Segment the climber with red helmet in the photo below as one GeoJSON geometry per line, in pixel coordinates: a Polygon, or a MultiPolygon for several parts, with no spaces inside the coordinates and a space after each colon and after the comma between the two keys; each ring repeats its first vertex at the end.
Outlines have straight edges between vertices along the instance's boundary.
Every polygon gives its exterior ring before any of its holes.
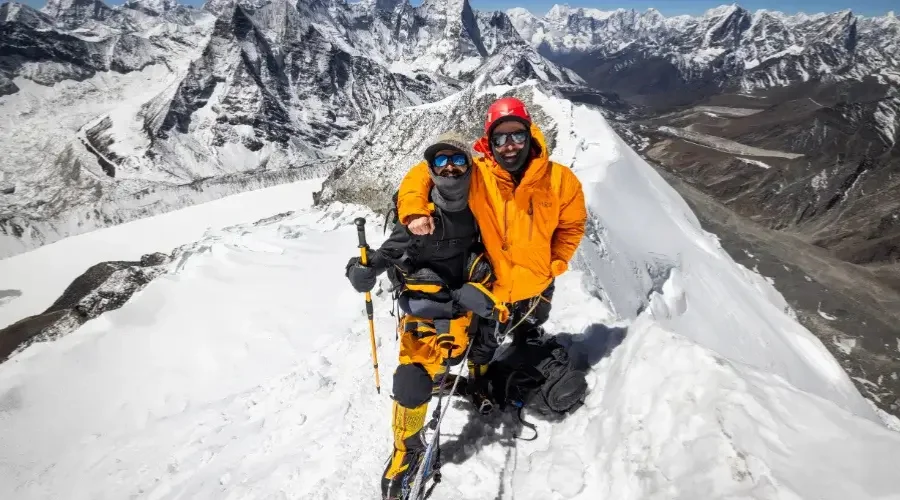
{"type": "MultiPolygon", "coordinates": [[[[493,102],[488,109],[484,126],[484,135],[475,142],[473,149],[484,156],[473,158],[473,170],[468,197],[469,206],[478,224],[485,249],[492,266],[496,280],[491,290],[496,299],[509,305],[510,320],[500,327],[500,332],[512,333],[515,338],[529,338],[543,335],[542,325],[549,318],[556,277],[566,271],[584,234],[587,214],[581,183],[569,167],[550,161],[545,139],[523,102],[513,97],[504,97],[493,102]]],[[[401,182],[397,202],[398,220],[414,234],[422,235],[434,232],[434,223],[428,203],[428,193],[433,185],[427,169],[417,166],[410,170],[401,182]]],[[[475,387],[483,381],[500,339],[494,336],[496,321],[480,320],[477,337],[473,338],[470,356],[469,376],[475,387]]]]}
{"type": "Polygon", "coordinates": [[[481,147],[481,152],[493,156],[496,162],[512,175],[514,181],[518,184],[524,174],[526,166],[534,153],[531,146],[532,139],[529,130],[531,123],[531,118],[522,102],[512,96],[495,101],[488,110],[484,128],[485,135],[482,140],[489,138],[490,151],[485,151],[485,144],[481,141],[475,145],[481,147]]]}

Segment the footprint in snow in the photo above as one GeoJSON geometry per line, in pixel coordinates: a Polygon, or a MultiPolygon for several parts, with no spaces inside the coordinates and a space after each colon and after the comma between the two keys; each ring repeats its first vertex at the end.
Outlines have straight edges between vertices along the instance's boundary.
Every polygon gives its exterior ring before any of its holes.
{"type": "Polygon", "coordinates": [[[528,492],[527,499],[539,499],[554,498],[558,494],[565,498],[569,498],[579,494],[585,487],[585,465],[575,452],[568,450],[546,450],[533,453],[528,458],[527,466],[517,470],[513,479],[513,490],[519,492],[528,492]]]}

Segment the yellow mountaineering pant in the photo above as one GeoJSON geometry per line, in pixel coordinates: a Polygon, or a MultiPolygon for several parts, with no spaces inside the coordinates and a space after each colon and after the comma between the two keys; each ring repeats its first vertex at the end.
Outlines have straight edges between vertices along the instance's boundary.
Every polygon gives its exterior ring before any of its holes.
{"type": "Polygon", "coordinates": [[[399,361],[401,365],[412,364],[419,364],[424,368],[432,380],[438,375],[443,373],[447,359],[452,359],[451,364],[456,364],[463,357],[469,341],[468,331],[473,314],[469,312],[465,316],[451,320],[429,319],[416,317],[408,314],[401,319],[399,336],[400,340],[399,361]]]}
{"type": "Polygon", "coordinates": [[[444,374],[448,357],[453,365],[459,362],[466,350],[469,340],[469,327],[472,322],[472,314],[451,320],[421,318],[407,314],[401,320],[398,333],[400,341],[399,365],[394,374],[392,424],[394,452],[383,477],[393,479],[411,466],[412,454],[407,454],[408,449],[422,448],[420,432],[424,426],[432,389],[437,378],[444,374]]]}

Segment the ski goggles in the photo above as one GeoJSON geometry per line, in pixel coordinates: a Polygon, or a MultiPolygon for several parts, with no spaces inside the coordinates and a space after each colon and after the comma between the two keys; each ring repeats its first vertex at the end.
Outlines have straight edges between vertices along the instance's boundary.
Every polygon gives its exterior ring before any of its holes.
{"type": "Polygon", "coordinates": [[[468,160],[465,154],[461,153],[454,153],[456,154],[449,155],[443,154],[435,156],[433,160],[433,166],[440,169],[445,167],[451,164],[458,167],[463,167],[468,164],[468,160]]]}
{"type": "Polygon", "coordinates": [[[527,131],[520,131],[509,133],[496,133],[491,136],[491,141],[495,147],[501,147],[507,144],[508,140],[512,139],[513,143],[519,145],[524,143],[529,135],[527,131]]]}

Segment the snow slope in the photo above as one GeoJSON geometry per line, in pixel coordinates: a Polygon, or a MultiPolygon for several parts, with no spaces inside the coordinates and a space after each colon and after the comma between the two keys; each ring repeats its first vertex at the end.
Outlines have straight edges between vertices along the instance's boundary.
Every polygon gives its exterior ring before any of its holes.
{"type": "Polygon", "coordinates": [[[322,181],[311,180],[234,194],[216,200],[94,231],[73,236],[0,261],[0,291],[7,292],[4,302],[0,302],[0,329],[27,316],[40,313],[52,304],[71,281],[97,262],[111,260],[139,260],[143,254],[155,252],[170,253],[175,247],[198,240],[208,231],[236,224],[252,222],[273,214],[294,210],[311,202],[310,190],[322,181]]]}
{"type": "MultiPolygon", "coordinates": [[[[444,481],[434,490],[433,499],[716,499],[733,498],[900,499],[900,483],[895,474],[900,438],[877,417],[821,343],[788,315],[783,299],[763,278],[734,263],[697,221],[677,194],[612,132],[598,111],[568,103],[537,88],[521,89],[557,131],[554,158],[572,165],[583,183],[593,217],[573,270],[561,276],[548,330],[562,333],[593,366],[586,405],[560,424],[539,420],[536,441],[514,441],[509,418],[480,419],[457,407],[445,421],[444,481]]],[[[354,217],[368,216],[370,244],[384,240],[377,216],[362,206],[333,202],[324,207],[306,207],[291,215],[215,231],[180,249],[169,273],[149,284],[121,308],[89,322],[73,334],[52,343],[32,346],[0,368],[0,498],[236,498],[373,499],[389,444],[391,373],[397,363],[390,304],[379,287],[373,295],[383,394],[375,394],[363,299],[343,278],[344,263],[357,252],[354,217]]],[[[451,99],[423,109],[454,105],[451,99]]]]}

